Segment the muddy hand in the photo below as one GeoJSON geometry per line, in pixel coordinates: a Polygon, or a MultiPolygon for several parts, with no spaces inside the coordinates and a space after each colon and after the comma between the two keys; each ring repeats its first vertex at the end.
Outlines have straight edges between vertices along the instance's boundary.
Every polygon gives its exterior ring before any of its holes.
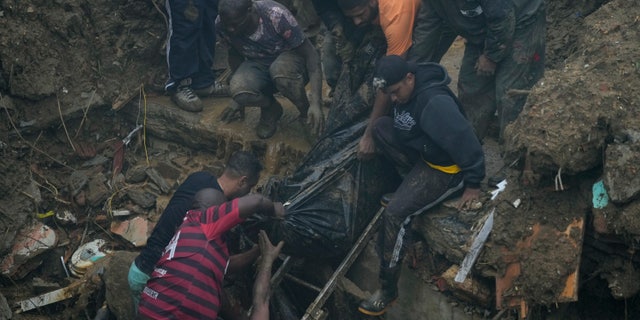
{"type": "Polygon", "coordinates": [[[243,120],[245,115],[244,112],[244,107],[240,106],[238,103],[233,100],[231,102],[220,115],[219,120],[225,123],[230,123],[237,120],[243,120]]]}
{"type": "Polygon", "coordinates": [[[478,201],[478,200],[480,196],[481,190],[477,188],[471,188],[467,187],[464,191],[462,196],[458,203],[458,207],[457,205],[458,210],[463,210],[476,209],[473,204],[478,201]]]}
{"type": "Polygon", "coordinates": [[[476,71],[478,76],[491,76],[495,75],[496,63],[491,60],[483,54],[478,59],[475,66],[476,71]]]}
{"type": "Polygon", "coordinates": [[[358,150],[357,155],[358,159],[363,160],[368,160],[372,159],[375,153],[375,142],[373,141],[373,137],[371,137],[371,135],[365,133],[360,140],[358,146],[358,150]]]}
{"type": "Polygon", "coordinates": [[[259,245],[261,252],[263,263],[272,263],[276,259],[280,252],[285,242],[281,241],[275,246],[273,245],[264,230],[260,230],[259,235],[259,245]]]}
{"type": "Polygon", "coordinates": [[[322,110],[319,106],[313,106],[308,110],[307,117],[307,123],[311,128],[311,129],[314,134],[319,136],[323,129],[324,125],[324,116],[322,110]]]}

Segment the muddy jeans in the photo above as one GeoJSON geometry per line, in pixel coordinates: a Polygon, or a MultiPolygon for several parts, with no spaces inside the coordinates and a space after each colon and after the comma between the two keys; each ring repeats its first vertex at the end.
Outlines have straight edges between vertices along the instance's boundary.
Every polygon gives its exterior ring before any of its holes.
{"type": "Polygon", "coordinates": [[[252,106],[265,107],[269,106],[274,93],[279,92],[293,103],[302,114],[306,115],[309,106],[309,102],[306,95],[305,86],[308,82],[308,78],[305,61],[302,57],[295,53],[290,51],[285,51],[278,56],[270,66],[266,66],[260,63],[249,60],[243,61],[231,78],[230,85],[231,94],[234,100],[241,106],[252,106]]]}
{"type": "Polygon", "coordinates": [[[406,250],[412,242],[410,229],[412,218],[434,207],[449,197],[463,189],[463,173],[450,174],[431,168],[421,159],[417,151],[402,147],[397,140],[393,131],[393,121],[391,117],[384,116],[374,122],[373,133],[377,149],[398,166],[400,171],[409,170],[384,211],[377,244],[381,262],[381,268],[394,268],[404,257],[406,250]]]}
{"type": "Polygon", "coordinates": [[[534,22],[524,27],[516,27],[512,51],[501,61],[497,64],[494,77],[478,76],[475,70],[475,64],[485,48],[467,42],[459,74],[458,87],[458,94],[467,116],[481,141],[486,136],[489,125],[497,110],[499,133],[499,139],[503,140],[504,128],[510,123],[516,119],[522,110],[527,98],[526,92],[533,87],[544,74],[546,23],[544,9],[534,22]],[[516,92],[509,92],[514,89],[522,91],[516,92]]]}

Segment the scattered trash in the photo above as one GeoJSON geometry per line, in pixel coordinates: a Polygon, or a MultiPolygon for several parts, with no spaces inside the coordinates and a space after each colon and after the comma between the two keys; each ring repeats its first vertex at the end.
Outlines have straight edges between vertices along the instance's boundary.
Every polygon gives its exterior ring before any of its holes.
{"type": "Polygon", "coordinates": [[[77,277],[81,277],[86,271],[90,267],[98,260],[106,256],[110,252],[102,248],[106,243],[106,241],[102,239],[96,239],[81,246],[75,251],[70,260],[69,269],[73,275],[77,277]]]}
{"type": "Polygon", "coordinates": [[[593,208],[597,209],[601,209],[605,208],[608,204],[609,200],[609,197],[604,185],[603,180],[600,180],[593,184],[592,190],[593,198],[592,197],[593,208]]]}
{"type": "Polygon", "coordinates": [[[62,213],[57,213],[55,214],[56,220],[60,223],[64,225],[76,224],[77,223],[77,219],[75,215],[71,212],[68,210],[63,210],[62,213]]]}
{"type": "Polygon", "coordinates": [[[499,194],[505,190],[507,183],[507,179],[503,180],[496,185],[497,187],[497,189],[491,191],[492,196],[490,200],[494,200],[498,195],[499,194]]]}
{"type": "Polygon", "coordinates": [[[458,272],[455,277],[455,281],[459,283],[464,282],[468,274],[473,266],[491,231],[493,227],[493,224],[495,208],[493,208],[486,219],[482,227],[473,241],[472,245],[468,253],[465,257],[458,272]]]}
{"type": "Polygon", "coordinates": [[[20,309],[15,313],[19,313],[27,311],[47,305],[57,302],[65,300],[70,298],[77,294],[79,289],[83,283],[82,281],[78,281],[64,288],[56,290],[40,295],[24,300],[18,302],[20,309]]]}
{"type": "Polygon", "coordinates": [[[112,216],[117,217],[123,216],[127,216],[131,215],[131,211],[130,210],[122,209],[120,210],[113,210],[112,212],[112,216]]]}
{"type": "Polygon", "coordinates": [[[113,221],[110,229],[112,233],[119,235],[133,244],[134,246],[139,247],[146,245],[147,239],[152,228],[149,224],[149,221],[141,217],[136,217],[130,220],[122,221],[113,221]]]}
{"type": "Polygon", "coordinates": [[[50,210],[44,213],[37,213],[36,216],[39,219],[43,219],[54,216],[55,215],[54,211],[50,210]]]}
{"type": "Polygon", "coordinates": [[[511,204],[515,207],[513,208],[517,208],[519,207],[521,203],[521,199],[517,198],[519,199],[517,199],[511,204]]]}
{"type": "MultiPolygon", "coordinates": [[[[55,231],[49,227],[37,221],[36,223],[23,229],[15,238],[13,247],[9,253],[5,255],[0,264],[0,270],[2,274],[8,277],[13,277],[17,275],[18,270],[30,260],[42,253],[47,251],[55,246],[58,240],[55,231]]],[[[40,263],[28,267],[35,269],[40,263]]],[[[21,270],[25,275],[31,270],[21,270]]]]}

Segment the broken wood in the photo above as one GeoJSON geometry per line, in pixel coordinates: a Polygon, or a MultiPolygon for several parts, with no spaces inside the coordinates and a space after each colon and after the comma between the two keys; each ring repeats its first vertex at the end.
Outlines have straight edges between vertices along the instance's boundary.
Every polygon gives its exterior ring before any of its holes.
{"type": "Polygon", "coordinates": [[[452,292],[456,297],[469,302],[476,302],[486,307],[489,305],[492,299],[492,292],[487,286],[470,276],[464,278],[466,279],[462,282],[455,280],[460,269],[457,265],[453,265],[440,276],[446,282],[448,290],[452,292]]]}

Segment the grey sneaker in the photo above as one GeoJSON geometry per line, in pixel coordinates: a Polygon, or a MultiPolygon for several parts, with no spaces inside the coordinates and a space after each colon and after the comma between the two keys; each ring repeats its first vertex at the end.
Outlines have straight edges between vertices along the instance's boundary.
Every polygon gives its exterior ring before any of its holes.
{"type": "Polygon", "coordinates": [[[230,97],[230,89],[228,84],[224,84],[217,81],[210,85],[204,88],[194,89],[195,94],[196,94],[200,97],[206,97],[210,96],[219,97],[230,97]]]}
{"type": "Polygon", "coordinates": [[[186,111],[193,112],[199,112],[203,110],[202,102],[194,92],[189,86],[179,86],[176,91],[172,96],[172,100],[177,106],[186,111]]]}

